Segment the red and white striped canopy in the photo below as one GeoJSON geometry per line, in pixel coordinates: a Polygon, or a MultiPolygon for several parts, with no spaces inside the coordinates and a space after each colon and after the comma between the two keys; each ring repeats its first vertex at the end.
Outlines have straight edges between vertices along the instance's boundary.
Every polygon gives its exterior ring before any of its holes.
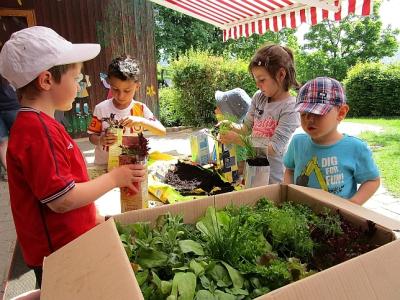
{"type": "Polygon", "coordinates": [[[364,16],[371,15],[373,0],[207,0],[149,0],[153,2],[186,14],[218,27],[223,30],[224,41],[231,38],[236,39],[244,36],[247,37],[253,34],[263,34],[267,31],[278,31],[283,28],[295,28],[299,26],[303,23],[314,25],[325,19],[334,20],[340,20],[350,14],[354,14],[364,16]]]}

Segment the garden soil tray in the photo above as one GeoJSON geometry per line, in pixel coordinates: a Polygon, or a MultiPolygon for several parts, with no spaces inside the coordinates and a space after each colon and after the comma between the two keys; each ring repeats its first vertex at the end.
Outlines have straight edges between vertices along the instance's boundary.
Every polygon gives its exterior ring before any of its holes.
{"type": "MultiPolygon", "coordinates": [[[[236,205],[252,205],[263,196],[277,202],[290,201],[310,205],[316,212],[327,206],[338,209],[344,218],[358,225],[367,226],[367,219],[377,223],[374,241],[382,246],[372,251],[331,268],[273,291],[257,299],[263,300],[272,299],[320,300],[341,299],[400,299],[400,277],[397,272],[400,268],[400,240],[396,241],[393,231],[400,229],[400,223],[362,207],[353,204],[323,191],[291,185],[272,185],[258,188],[214,196],[192,201],[163,206],[151,209],[128,212],[114,217],[118,222],[125,224],[145,221],[154,222],[158,216],[169,212],[173,214],[183,214],[185,223],[193,223],[204,214],[208,206],[222,208],[232,203],[236,205]]],[[[139,300],[143,298],[115,226],[114,221],[110,219],[57,251],[45,259],[41,299],[131,299],[139,300]]]]}

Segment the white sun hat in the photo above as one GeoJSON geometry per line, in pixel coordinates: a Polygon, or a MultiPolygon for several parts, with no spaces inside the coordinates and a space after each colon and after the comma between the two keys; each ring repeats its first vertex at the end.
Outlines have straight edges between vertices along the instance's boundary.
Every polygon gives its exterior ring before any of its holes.
{"type": "Polygon", "coordinates": [[[32,81],[42,72],[50,69],[55,66],[83,62],[92,59],[98,55],[100,51],[100,44],[73,44],[62,37],[53,30],[49,28],[41,26],[34,26],[19,31],[12,34],[10,38],[4,45],[0,54],[0,74],[5,78],[17,89],[23,87],[32,81]]]}

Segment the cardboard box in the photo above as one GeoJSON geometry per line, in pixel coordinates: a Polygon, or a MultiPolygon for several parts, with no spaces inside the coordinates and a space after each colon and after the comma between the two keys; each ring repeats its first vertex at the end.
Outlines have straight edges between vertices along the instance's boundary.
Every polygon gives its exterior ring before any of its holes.
{"type": "MultiPolygon", "coordinates": [[[[311,276],[273,291],[259,298],[259,300],[278,299],[314,300],[347,299],[400,299],[400,277],[398,273],[400,266],[400,241],[395,241],[395,236],[391,230],[400,229],[400,222],[388,218],[334,196],[323,191],[290,185],[271,185],[263,187],[209,197],[203,199],[121,214],[115,217],[116,221],[126,224],[144,221],[154,222],[159,215],[169,212],[174,215],[183,214],[185,223],[194,223],[203,215],[207,207],[214,205],[218,208],[222,208],[232,203],[236,205],[253,205],[262,197],[267,197],[275,202],[290,201],[310,205],[316,212],[325,207],[331,207],[339,210],[344,217],[362,226],[366,226],[367,220],[377,223],[374,241],[385,246],[311,276]]],[[[142,295],[112,219],[110,219],[54,253],[45,259],[41,299],[122,299],[143,299],[142,295]]]]}
{"type": "Polygon", "coordinates": [[[119,155],[121,154],[121,150],[123,150],[119,147],[122,145],[123,133],[123,129],[119,128],[111,128],[113,129],[109,129],[117,136],[117,142],[109,147],[108,166],[108,171],[110,171],[115,168],[119,166],[119,155]]]}
{"type": "MultiPolygon", "coordinates": [[[[138,187],[138,192],[134,193],[128,188],[121,188],[121,193],[120,197],[121,205],[121,212],[123,213],[129,211],[141,209],[148,207],[148,181],[146,180],[139,183],[135,183],[136,187],[138,187]]],[[[145,168],[146,173],[145,178],[147,178],[147,165],[145,168]]]]}

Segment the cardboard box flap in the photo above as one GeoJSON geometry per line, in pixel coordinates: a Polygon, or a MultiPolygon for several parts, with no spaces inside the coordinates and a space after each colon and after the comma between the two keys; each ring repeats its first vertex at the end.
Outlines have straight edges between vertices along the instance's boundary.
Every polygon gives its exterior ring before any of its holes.
{"type": "Polygon", "coordinates": [[[289,185],[288,192],[288,198],[295,198],[295,193],[300,192],[314,199],[318,199],[326,204],[325,206],[335,207],[347,212],[353,215],[361,216],[366,219],[373,221],[373,222],[392,230],[396,231],[400,230],[400,222],[385,216],[377,213],[371,210],[361,206],[355,204],[348,201],[344,201],[344,199],[332,194],[325,191],[319,189],[315,189],[294,185],[289,185]]]}
{"type": "Polygon", "coordinates": [[[121,242],[113,220],[111,219],[106,222],[94,228],[49,256],[44,261],[41,299],[55,299],[59,300],[100,299],[127,299],[143,299],[133,271],[121,242]]]}
{"type": "Polygon", "coordinates": [[[283,300],[314,300],[362,299],[364,300],[375,299],[396,300],[400,299],[400,276],[397,274],[400,269],[400,240],[390,243],[363,255],[297,282],[291,284],[271,292],[263,297],[256,298],[262,300],[276,299],[283,300]]]}

